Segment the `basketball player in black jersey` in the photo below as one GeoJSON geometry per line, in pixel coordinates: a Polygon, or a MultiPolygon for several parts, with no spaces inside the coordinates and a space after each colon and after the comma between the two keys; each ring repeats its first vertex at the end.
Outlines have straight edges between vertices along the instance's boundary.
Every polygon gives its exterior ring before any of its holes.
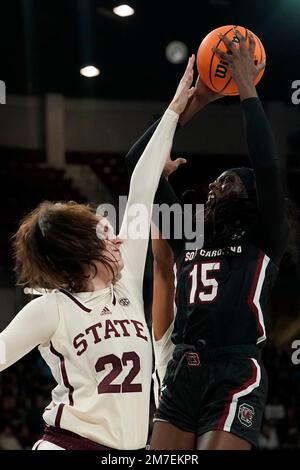
{"type": "MultiPolygon", "coordinates": [[[[179,268],[176,293],[177,313],[172,338],[175,348],[167,369],[151,442],[151,449],[174,449],[245,450],[257,445],[257,439],[266,399],[267,387],[267,376],[260,359],[260,349],[266,338],[264,315],[266,304],[287,244],[288,228],[280,170],[271,129],[252,82],[259,72],[253,61],[254,42],[252,37],[248,50],[245,38],[237,31],[240,48],[223,36],[228,53],[215,50],[217,54],[229,63],[233,78],[238,86],[244,118],[251,168],[236,168],[224,172],[211,184],[205,211],[205,242],[201,250],[185,251],[185,240],[168,240],[179,268]]],[[[127,155],[129,170],[133,168],[157,124],[154,124],[127,155]]],[[[162,178],[157,193],[155,202],[173,204],[177,199],[166,179],[162,178]]],[[[191,114],[196,111],[197,105],[192,105],[191,114]]],[[[207,103],[213,99],[208,91],[207,103]]]]}

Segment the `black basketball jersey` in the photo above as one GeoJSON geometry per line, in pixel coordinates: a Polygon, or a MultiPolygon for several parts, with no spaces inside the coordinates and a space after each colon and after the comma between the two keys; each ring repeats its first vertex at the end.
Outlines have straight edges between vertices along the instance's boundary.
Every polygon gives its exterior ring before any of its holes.
{"type": "Polygon", "coordinates": [[[243,242],[239,245],[218,249],[204,248],[194,251],[185,251],[179,260],[176,294],[177,314],[172,339],[175,344],[183,343],[194,344],[199,340],[204,340],[206,344],[213,347],[242,344],[255,344],[262,343],[266,338],[265,324],[264,317],[268,298],[278,272],[278,268],[263,251],[250,242],[243,242]]]}
{"type": "MultiPolygon", "coordinates": [[[[243,114],[250,162],[255,174],[258,213],[255,238],[250,236],[239,245],[232,247],[209,249],[204,248],[196,251],[185,251],[185,240],[179,240],[169,234],[164,234],[173,250],[178,266],[178,280],[176,296],[177,312],[174,334],[172,339],[176,343],[193,343],[202,339],[214,345],[254,344],[263,342],[265,338],[264,314],[271,289],[276,277],[282,256],[286,249],[289,230],[287,219],[285,196],[283,189],[281,170],[272,131],[262,106],[258,98],[248,98],[240,103],[243,114]]],[[[130,150],[126,157],[127,167],[131,173],[160,121],[156,121],[130,150]]],[[[178,199],[169,182],[162,176],[156,194],[155,203],[171,205],[178,203],[178,199]]]]}

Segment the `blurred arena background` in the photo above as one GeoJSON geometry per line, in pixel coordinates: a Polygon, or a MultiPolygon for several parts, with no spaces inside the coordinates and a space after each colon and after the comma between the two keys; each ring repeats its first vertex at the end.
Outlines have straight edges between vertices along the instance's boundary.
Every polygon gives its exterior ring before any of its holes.
{"type": "MultiPolygon", "coordinates": [[[[117,16],[112,9],[121,3],[109,0],[3,0],[1,5],[0,52],[0,79],[6,83],[6,104],[0,105],[0,222],[0,329],[4,328],[17,311],[30,299],[15,284],[9,240],[16,229],[21,217],[43,200],[72,200],[97,203],[114,202],[119,194],[127,194],[128,182],[123,157],[137,138],[161,113],[171,97],[184,68],[185,55],[196,51],[203,37],[214,28],[226,24],[240,24],[252,30],[261,38],[267,52],[267,69],[258,89],[274,130],[288,190],[298,208],[300,204],[300,106],[292,103],[292,83],[300,77],[300,71],[297,61],[300,54],[300,0],[232,0],[170,1],[130,0],[129,4],[136,12],[128,17],[117,16]],[[80,74],[80,68],[92,65],[100,70],[100,74],[89,78],[80,74]]],[[[284,260],[269,308],[269,340],[263,354],[270,381],[269,396],[260,441],[262,449],[300,448],[300,365],[292,361],[293,341],[300,338],[300,281],[298,256],[296,250],[293,256],[284,260]]],[[[196,188],[203,203],[208,183],[224,169],[245,164],[246,150],[238,98],[227,98],[210,106],[178,135],[173,155],[187,157],[189,163],[174,176],[172,181],[179,195],[186,189],[196,188]]],[[[49,401],[52,382],[49,370],[35,351],[0,375],[0,449],[16,449],[29,448],[42,432],[41,411],[49,401]]],[[[145,279],[145,301],[150,323],[151,297],[151,258],[149,254],[145,279]]]]}

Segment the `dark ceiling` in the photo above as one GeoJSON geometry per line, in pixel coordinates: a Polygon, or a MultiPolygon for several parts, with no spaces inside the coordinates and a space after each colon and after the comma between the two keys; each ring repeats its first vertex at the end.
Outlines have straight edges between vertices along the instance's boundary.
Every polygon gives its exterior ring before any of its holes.
{"type": "Polygon", "coordinates": [[[247,27],[259,35],[266,48],[268,63],[267,70],[259,89],[264,99],[282,99],[290,102],[292,80],[300,79],[299,61],[300,53],[300,0],[189,0],[181,1],[163,0],[157,1],[143,0],[127,1],[136,10],[135,16],[121,19],[110,13],[113,6],[121,2],[108,0],[5,0],[1,2],[1,50],[0,79],[5,80],[8,93],[43,94],[47,92],[61,92],[68,96],[79,96],[120,99],[169,99],[184,68],[184,64],[174,65],[168,62],[165,56],[165,47],[171,40],[180,40],[186,43],[190,52],[196,52],[201,39],[211,30],[218,26],[228,24],[239,24],[247,27]],[[79,75],[80,67],[92,62],[101,68],[101,75],[90,80],[79,75]]]}

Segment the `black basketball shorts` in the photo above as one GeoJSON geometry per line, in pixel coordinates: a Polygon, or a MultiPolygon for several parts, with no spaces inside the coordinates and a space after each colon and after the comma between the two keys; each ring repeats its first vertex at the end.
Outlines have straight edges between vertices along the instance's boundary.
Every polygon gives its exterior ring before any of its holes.
{"type": "Polygon", "coordinates": [[[258,357],[258,349],[254,346],[232,346],[200,352],[192,351],[185,351],[176,347],[173,358],[169,363],[162,387],[158,410],[155,415],[154,421],[166,421],[185,431],[194,433],[199,436],[209,431],[220,430],[232,433],[256,446],[266,401],[267,391],[267,374],[258,357]]]}

